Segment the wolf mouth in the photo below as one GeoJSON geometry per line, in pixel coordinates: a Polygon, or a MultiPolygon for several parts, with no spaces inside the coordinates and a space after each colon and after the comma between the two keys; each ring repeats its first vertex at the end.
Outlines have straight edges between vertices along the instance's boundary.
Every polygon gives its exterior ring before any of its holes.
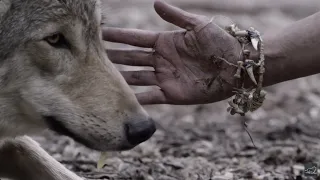
{"type": "Polygon", "coordinates": [[[58,133],[58,134],[67,136],[71,138],[72,138],[79,143],[80,143],[89,148],[94,149],[93,145],[87,140],[69,130],[68,128],[63,125],[63,123],[62,123],[53,116],[43,116],[43,117],[45,120],[50,129],[58,133]]]}
{"type": "MultiPolygon", "coordinates": [[[[60,121],[55,117],[53,116],[43,116],[47,124],[51,130],[61,135],[64,135],[69,137],[73,139],[77,142],[91,149],[99,151],[106,151],[106,149],[102,149],[97,146],[88,140],[80,136],[73,132],[69,129],[60,121]]],[[[126,143],[123,144],[115,148],[109,149],[109,151],[124,151],[132,149],[132,148],[136,146],[126,143]]]]}

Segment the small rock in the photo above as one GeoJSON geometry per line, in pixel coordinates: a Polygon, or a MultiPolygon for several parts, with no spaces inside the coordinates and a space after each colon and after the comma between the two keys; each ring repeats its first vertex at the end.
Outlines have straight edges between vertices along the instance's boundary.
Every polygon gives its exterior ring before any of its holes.
{"type": "Polygon", "coordinates": [[[227,177],[225,178],[233,179],[234,175],[232,174],[234,173],[228,172],[227,173],[226,172],[224,176],[227,177]]]}
{"type": "Polygon", "coordinates": [[[301,165],[295,165],[291,168],[293,169],[291,170],[294,175],[296,176],[302,174],[300,173],[304,171],[304,167],[301,165]]]}
{"type": "Polygon", "coordinates": [[[249,157],[253,156],[257,154],[257,151],[253,149],[254,150],[250,150],[242,151],[237,155],[244,157],[249,157]]]}
{"type": "Polygon", "coordinates": [[[232,163],[234,164],[238,164],[239,162],[239,160],[238,159],[234,157],[233,159],[232,157],[232,163]]]}
{"type": "Polygon", "coordinates": [[[232,180],[230,178],[223,176],[216,176],[211,179],[213,180],[232,180]]]}
{"type": "Polygon", "coordinates": [[[154,180],[154,178],[152,176],[148,175],[147,177],[146,175],[146,180],[154,180]]]}
{"type": "Polygon", "coordinates": [[[181,118],[181,121],[185,123],[193,125],[195,122],[195,117],[191,115],[186,115],[185,117],[181,118]]]}
{"type": "Polygon", "coordinates": [[[164,165],[170,166],[176,169],[183,169],[184,167],[184,165],[182,163],[178,162],[164,162],[164,165]]]}

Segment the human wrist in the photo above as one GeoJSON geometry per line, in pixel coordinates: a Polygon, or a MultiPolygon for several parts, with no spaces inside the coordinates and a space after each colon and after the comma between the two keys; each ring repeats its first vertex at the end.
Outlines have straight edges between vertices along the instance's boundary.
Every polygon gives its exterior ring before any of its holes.
{"type": "MultiPolygon", "coordinates": [[[[263,87],[268,86],[284,81],[283,77],[282,76],[284,68],[284,64],[288,61],[288,59],[282,47],[283,42],[277,38],[275,34],[266,32],[266,34],[262,36],[264,47],[265,65],[265,69],[263,87]]],[[[258,62],[260,58],[260,54],[259,51],[255,50],[252,45],[249,45],[246,49],[250,50],[250,54],[249,59],[253,60],[256,62],[258,62]]],[[[249,87],[253,85],[254,85],[251,80],[247,79],[246,83],[249,87]]],[[[257,72],[254,74],[256,79],[260,76],[257,72]]]]}

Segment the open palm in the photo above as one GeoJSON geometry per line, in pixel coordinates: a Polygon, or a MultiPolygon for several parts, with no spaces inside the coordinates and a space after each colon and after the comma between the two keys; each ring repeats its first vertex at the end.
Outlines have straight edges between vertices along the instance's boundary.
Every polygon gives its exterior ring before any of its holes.
{"type": "Polygon", "coordinates": [[[235,81],[233,76],[237,69],[220,59],[225,59],[234,64],[240,59],[240,53],[241,47],[238,41],[230,35],[214,21],[212,22],[210,18],[189,13],[160,1],[155,1],[155,10],[163,19],[184,29],[177,31],[172,31],[156,32],[133,29],[109,28],[104,29],[103,34],[104,40],[118,43],[122,43],[145,48],[152,48],[152,51],[134,50],[107,50],[110,60],[115,63],[136,66],[149,66],[154,68],[154,71],[125,71],[121,72],[129,85],[150,86],[157,85],[159,89],[154,90],[137,94],[137,98],[141,104],[199,104],[216,102],[227,98],[231,96],[235,81]]]}

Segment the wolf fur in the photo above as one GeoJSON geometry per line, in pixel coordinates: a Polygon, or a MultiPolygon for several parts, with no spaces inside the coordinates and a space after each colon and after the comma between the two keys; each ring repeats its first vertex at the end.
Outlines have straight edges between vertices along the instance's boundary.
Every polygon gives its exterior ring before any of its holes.
{"type": "Polygon", "coordinates": [[[34,141],[26,135],[32,135],[48,128],[61,134],[66,135],[88,147],[100,151],[132,149],[136,144],[130,144],[127,139],[124,128],[126,122],[135,121],[149,122],[148,114],[139,104],[134,94],[119,72],[107,58],[102,39],[101,26],[101,9],[99,0],[0,0],[0,177],[28,180],[77,180],[81,178],[69,171],[47,153],[34,141]]]}

